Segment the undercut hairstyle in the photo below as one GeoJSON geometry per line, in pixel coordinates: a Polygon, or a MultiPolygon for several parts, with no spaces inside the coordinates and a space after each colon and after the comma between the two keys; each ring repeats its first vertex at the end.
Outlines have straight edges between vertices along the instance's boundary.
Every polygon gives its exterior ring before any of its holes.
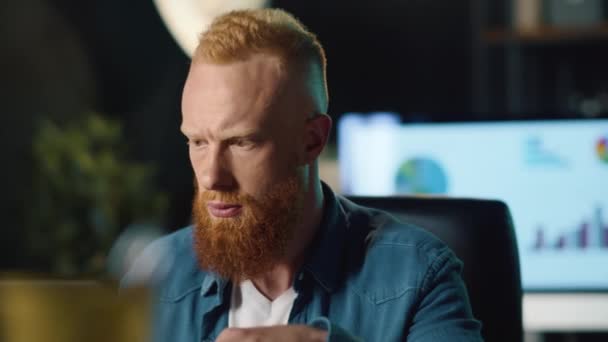
{"type": "Polygon", "coordinates": [[[221,64],[245,60],[254,54],[263,53],[278,57],[283,68],[296,69],[309,67],[311,62],[318,68],[321,83],[317,92],[325,111],[327,110],[328,96],[326,69],[326,58],[325,51],[314,33],[310,32],[301,22],[292,15],[281,9],[271,9],[267,8],[231,11],[214,19],[208,29],[201,34],[198,46],[193,55],[193,62],[202,61],[221,64]]]}

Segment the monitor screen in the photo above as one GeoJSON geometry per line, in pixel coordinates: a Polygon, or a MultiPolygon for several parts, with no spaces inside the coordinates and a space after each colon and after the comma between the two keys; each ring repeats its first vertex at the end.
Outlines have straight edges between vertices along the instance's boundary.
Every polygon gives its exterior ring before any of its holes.
{"type": "Polygon", "coordinates": [[[525,290],[608,290],[608,119],[588,120],[518,121],[426,124],[402,124],[391,115],[363,116],[351,114],[343,116],[338,126],[338,157],[342,193],[349,195],[376,195],[415,194],[496,199],[504,201],[511,209],[519,247],[523,286],[525,290]]]}

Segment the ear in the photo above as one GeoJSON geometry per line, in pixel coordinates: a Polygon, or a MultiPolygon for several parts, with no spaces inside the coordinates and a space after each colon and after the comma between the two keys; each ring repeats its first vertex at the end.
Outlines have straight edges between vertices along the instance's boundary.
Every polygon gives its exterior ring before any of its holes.
{"type": "Polygon", "coordinates": [[[315,116],[308,119],[306,125],[305,148],[305,163],[309,164],[315,161],[320,155],[327,143],[330,133],[332,125],[332,119],[326,114],[316,114],[315,116]]]}

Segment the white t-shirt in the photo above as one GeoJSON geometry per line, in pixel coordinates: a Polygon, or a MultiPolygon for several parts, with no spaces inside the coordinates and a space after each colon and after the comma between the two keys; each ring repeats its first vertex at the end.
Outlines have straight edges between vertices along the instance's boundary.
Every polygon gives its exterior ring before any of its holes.
{"type": "Polygon", "coordinates": [[[246,280],[238,285],[233,286],[230,305],[228,326],[241,328],[287,324],[295,300],[297,295],[292,286],[273,301],[271,301],[262,294],[258,290],[250,280],[246,280]]]}

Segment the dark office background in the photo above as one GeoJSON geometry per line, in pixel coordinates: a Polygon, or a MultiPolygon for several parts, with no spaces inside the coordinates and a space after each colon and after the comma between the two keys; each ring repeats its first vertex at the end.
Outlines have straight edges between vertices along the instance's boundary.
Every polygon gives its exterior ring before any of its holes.
{"type": "MultiPolygon", "coordinates": [[[[540,118],[581,118],[607,116],[608,104],[607,36],[592,34],[576,40],[554,40],[520,41],[499,35],[508,20],[505,1],[457,0],[364,1],[360,0],[302,1],[276,0],[273,5],[291,11],[317,34],[327,50],[331,113],[336,120],[344,112],[394,111],[401,114],[404,121],[457,121],[540,118]]],[[[2,51],[0,58],[3,120],[0,129],[3,163],[0,169],[3,234],[0,250],[0,267],[4,269],[37,269],[25,253],[23,228],[28,217],[36,214],[29,205],[34,194],[31,185],[37,171],[33,166],[31,143],[40,118],[49,118],[58,123],[68,122],[92,110],[122,122],[131,159],[156,165],[155,183],[170,198],[166,217],[162,225],[168,231],[188,223],[192,190],[192,177],[183,138],[179,135],[181,90],[190,62],[168,32],[150,0],[105,1],[43,0],[7,0],[0,15],[2,51]]]]}

